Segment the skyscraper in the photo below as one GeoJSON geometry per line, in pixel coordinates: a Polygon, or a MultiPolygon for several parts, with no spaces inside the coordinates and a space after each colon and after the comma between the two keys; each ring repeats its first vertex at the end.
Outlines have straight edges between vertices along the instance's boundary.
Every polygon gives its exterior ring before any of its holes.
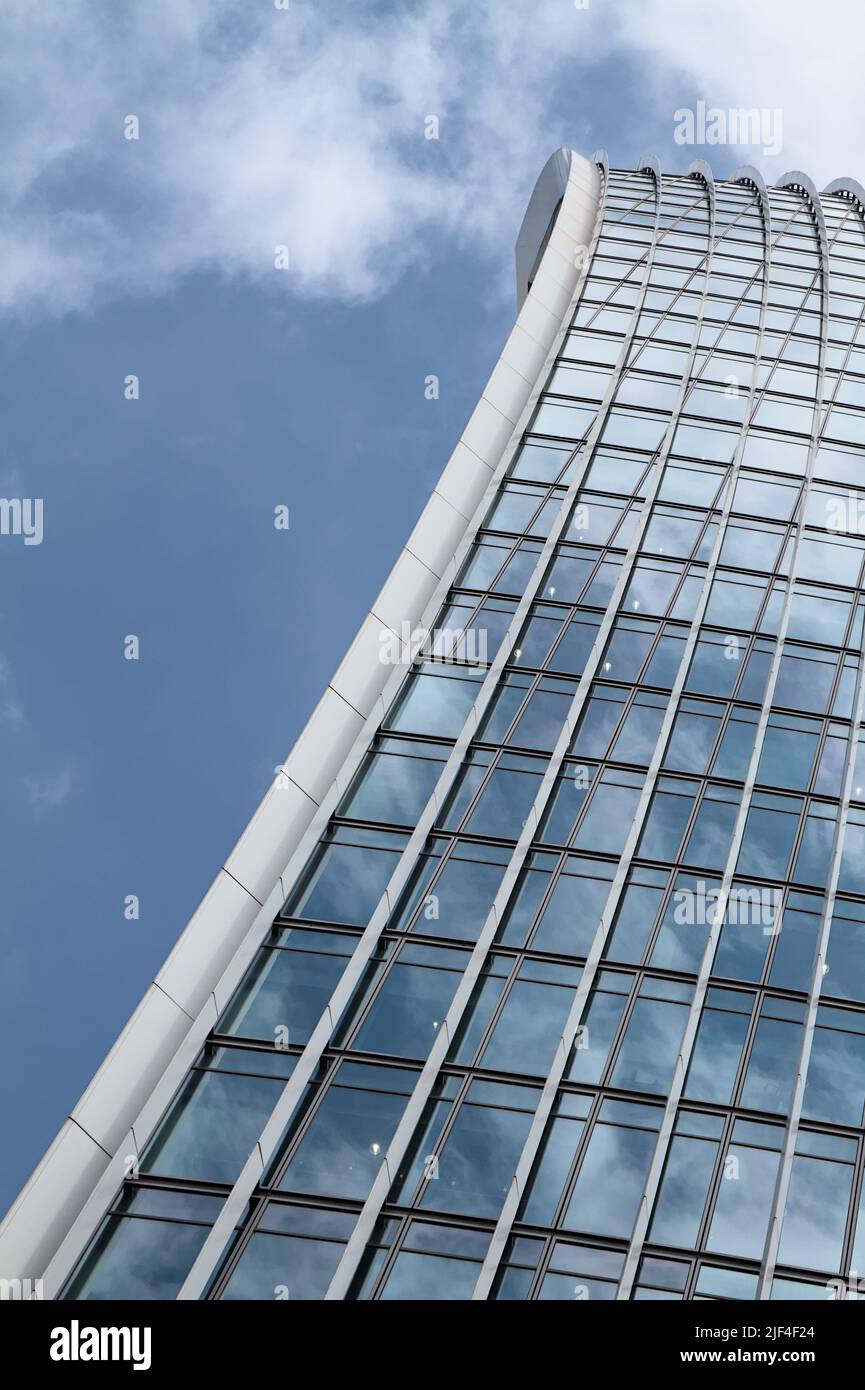
{"type": "Polygon", "coordinates": [[[561,149],[540,174],[516,246],[519,316],[489,383],[409,542],[295,748],[155,983],[0,1229],[0,1273],[44,1279],[45,1298],[282,1299],[823,1299],[865,1265],[865,754],[861,753],[865,482],[865,189],[843,178],[821,193],[798,171],[768,189],[752,167],[718,183],[704,161],[670,177],[651,159],[630,173],[561,149]]]}

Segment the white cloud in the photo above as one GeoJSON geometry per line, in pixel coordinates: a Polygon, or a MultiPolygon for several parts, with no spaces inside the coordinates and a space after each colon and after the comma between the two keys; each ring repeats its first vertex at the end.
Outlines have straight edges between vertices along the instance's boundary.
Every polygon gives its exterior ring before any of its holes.
{"type": "Polygon", "coordinates": [[[60,806],[66,801],[72,789],[73,781],[71,768],[67,767],[54,774],[38,777],[25,776],[23,780],[31,806],[37,809],[60,806]]]}
{"type": "MultiPolygon", "coordinates": [[[[89,307],[105,296],[168,290],[186,273],[209,269],[270,283],[302,295],[362,301],[383,292],[405,268],[450,238],[473,238],[503,265],[533,180],[551,149],[566,140],[587,152],[603,139],[593,108],[595,65],[613,53],[644,54],[642,86],[621,95],[632,114],[644,107],[646,128],[672,132],[673,110],[696,90],[711,103],[784,108],[786,164],[804,164],[820,180],[855,169],[863,102],[857,69],[843,65],[865,23],[843,0],[826,0],[818,7],[781,0],[732,0],[715,8],[685,0],[593,0],[585,11],[566,0],[422,0],[407,8],[373,0],[292,0],[287,12],[263,0],[169,0],[103,5],[87,0],[6,0],[0,22],[0,74],[6,109],[0,180],[0,312],[53,313],[89,307]],[[561,108],[563,82],[585,118],[577,129],[561,108]],[[275,245],[290,248],[291,270],[281,281],[272,266],[275,245]],[[440,141],[423,139],[424,119],[434,113],[441,121],[440,141]],[[140,140],[122,138],[127,113],[140,117],[140,140]]],[[[609,67],[598,80],[609,87],[609,67]]]]}
{"type": "Polygon", "coordinates": [[[671,120],[677,101],[669,80],[670,71],[687,73],[707,104],[724,107],[780,109],[783,116],[784,146],[780,155],[767,162],[755,151],[750,160],[774,179],[791,168],[802,168],[821,190],[833,178],[846,174],[865,183],[862,137],[865,109],[861,58],[865,36],[865,12],[844,0],[760,0],[725,0],[725,4],[696,4],[691,0],[642,0],[637,4],[624,4],[619,11],[622,37],[640,47],[658,70],[671,120]]]}

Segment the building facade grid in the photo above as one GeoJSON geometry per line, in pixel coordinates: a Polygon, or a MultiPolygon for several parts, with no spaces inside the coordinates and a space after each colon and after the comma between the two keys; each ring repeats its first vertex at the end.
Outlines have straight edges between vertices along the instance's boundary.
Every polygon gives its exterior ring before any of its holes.
{"type": "Polygon", "coordinates": [[[865,758],[861,757],[863,580],[859,482],[865,451],[865,246],[861,208],[840,193],[819,196],[803,181],[768,191],[753,172],[718,184],[704,166],[674,177],[649,164],[636,172],[606,171],[597,230],[550,368],[520,430],[521,442],[463,558],[427,645],[408,664],[403,682],[263,944],[73,1270],[61,1297],[350,1298],[819,1298],[854,1274],[864,1253],[862,1116],[865,1074],[865,758]]]}

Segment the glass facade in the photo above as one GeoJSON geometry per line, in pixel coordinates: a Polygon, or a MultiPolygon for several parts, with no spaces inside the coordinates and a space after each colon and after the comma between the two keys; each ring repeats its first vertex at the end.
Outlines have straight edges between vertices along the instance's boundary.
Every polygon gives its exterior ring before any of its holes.
{"type": "Polygon", "coordinates": [[[865,1264],[865,756],[861,731],[865,520],[865,248],[862,211],[849,198],[707,178],[608,171],[592,255],[544,391],[435,623],[271,931],[70,1277],[62,1298],[176,1298],[197,1261],[210,1299],[517,1300],[818,1298],[865,1264]],[[234,1213],[231,1193],[264,1131],[271,1137],[249,1199],[234,1213]]]}

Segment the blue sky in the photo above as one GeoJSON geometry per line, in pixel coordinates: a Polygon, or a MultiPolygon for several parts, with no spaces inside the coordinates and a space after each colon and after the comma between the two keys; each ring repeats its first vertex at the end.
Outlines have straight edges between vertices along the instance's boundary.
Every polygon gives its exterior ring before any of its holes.
{"type": "Polygon", "coordinates": [[[0,20],[0,496],[44,498],[43,544],[0,535],[0,835],[3,881],[0,921],[0,1102],[6,1135],[0,1167],[0,1211],[8,1205],[93,1074],[219,868],[331,676],[443,468],[514,320],[512,246],[533,182],[550,152],[565,142],[588,154],[601,144],[619,166],[655,151],[672,173],[703,155],[722,177],[744,161],[772,176],[803,166],[821,186],[840,173],[856,176],[863,96],[834,51],[846,12],[840,2],[814,6],[733,0],[720,13],[680,0],[574,5],[568,0],[291,1],[286,12],[269,0],[7,1],[0,20]],[[782,110],[783,151],[677,146],[673,112],[697,103],[782,110]],[[140,637],[140,661],[123,660],[125,635],[140,637]],[[289,505],[289,532],[273,530],[273,508],[289,505]],[[123,399],[126,374],[140,377],[140,400],[123,399]],[[139,895],[140,921],[124,920],[126,895],[139,895]],[[424,377],[440,376],[440,400],[425,400],[424,377]],[[274,269],[275,245],[289,246],[289,270],[274,269]],[[124,140],[124,118],[138,115],[139,140],[124,140]],[[439,140],[423,139],[427,115],[439,116],[439,140]],[[811,101],[831,81],[831,111],[811,101]]]}

